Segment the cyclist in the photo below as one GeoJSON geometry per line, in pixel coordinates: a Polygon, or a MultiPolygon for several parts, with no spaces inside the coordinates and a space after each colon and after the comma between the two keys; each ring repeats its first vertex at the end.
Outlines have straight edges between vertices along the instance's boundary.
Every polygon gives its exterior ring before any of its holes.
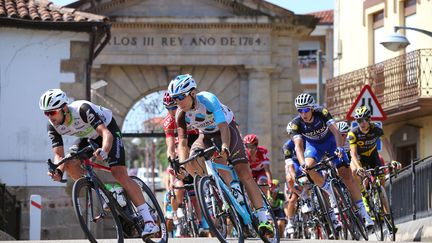
{"type": "Polygon", "coordinates": [[[285,194],[288,200],[287,207],[286,206],[287,224],[285,230],[285,235],[294,234],[295,214],[297,202],[300,196],[305,202],[301,209],[303,213],[308,213],[312,211],[312,207],[310,201],[308,193],[295,182],[296,176],[302,175],[302,170],[296,155],[295,148],[295,144],[291,138],[292,134],[292,123],[288,123],[286,130],[290,138],[285,143],[282,148],[285,160],[285,167],[286,185],[288,185],[288,193],[285,194]]]}
{"type": "MultiPolygon", "coordinates": [[[[107,161],[111,169],[112,174],[125,190],[143,218],[145,223],[141,236],[145,238],[161,230],[155,223],[143,196],[140,187],[128,176],[125,164],[125,153],[120,130],[117,125],[113,116],[111,110],[105,108],[84,100],[78,100],[68,104],[68,98],[65,92],[59,89],[50,89],[41,96],[39,103],[40,108],[48,118],[47,131],[52,143],[52,147],[55,161],[61,160],[64,156],[64,148],[62,136],[66,135],[78,137],[73,148],[79,150],[89,145],[86,138],[92,138],[98,143],[99,147],[93,154],[98,160],[107,161]]],[[[80,161],[72,161],[59,166],[54,173],[48,172],[48,175],[52,177],[55,182],[61,180],[64,172],[66,172],[75,180],[79,179],[82,175],[83,171],[80,166],[80,161]]]]}
{"type": "Polygon", "coordinates": [[[345,151],[347,154],[349,161],[351,161],[350,151],[350,147],[349,142],[347,138],[348,132],[350,131],[350,127],[348,123],[345,121],[340,121],[336,123],[336,125],[340,133],[341,134],[343,147],[345,151]]]}
{"type": "MultiPolygon", "coordinates": [[[[352,159],[351,167],[353,174],[361,188],[363,194],[365,193],[364,189],[361,185],[359,174],[364,174],[365,169],[374,168],[382,165],[381,159],[377,149],[377,142],[384,134],[383,129],[374,123],[370,121],[371,113],[369,109],[365,106],[361,106],[355,110],[354,117],[359,125],[352,129],[348,134],[348,138],[350,146],[350,152],[352,159]]],[[[383,172],[379,177],[381,185],[385,185],[385,175],[383,172]]],[[[389,205],[386,199],[384,202],[384,210],[389,213],[389,205]]],[[[392,161],[391,164],[398,169],[401,167],[400,163],[396,161],[392,161]]],[[[390,149],[388,142],[385,138],[383,141],[387,144],[386,148],[390,149]]],[[[391,152],[387,153],[391,156],[391,152]]]]}
{"type": "MultiPolygon", "coordinates": [[[[221,151],[218,158],[214,161],[218,163],[225,163],[229,159],[234,166],[234,168],[246,189],[257,212],[257,216],[260,222],[258,228],[261,233],[273,233],[272,227],[268,221],[260,195],[259,189],[256,183],[252,178],[245,150],[240,133],[233,120],[234,114],[228,107],[222,104],[214,94],[204,91],[198,93],[196,81],[188,74],[178,76],[169,83],[168,90],[170,95],[176,102],[179,108],[176,115],[176,119],[178,127],[179,146],[178,147],[179,159],[182,161],[188,158],[189,154],[187,143],[187,127],[195,128],[200,130],[199,138],[193,143],[191,150],[191,154],[198,149],[203,149],[213,145],[211,139],[214,139],[217,146],[221,146],[221,151]]],[[[191,175],[197,173],[200,175],[204,175],[204,168],[196,161],[187,164],[186,168],[191,175]]],[[[233,181],[228,172],[221,172],[221,176],[228,182],[233,181]]]]}
{"type": "Polygon", "coordinates": [[[273,178],[272,182],[269,187],[269,193],[268,200],[272,209],[273,212],[277,220],[277,224],[279,228],[280,237],[284,236],[283,235],[283,231],[285,227],[285,222],[286,216],[284,212],[284,207],[285,197],[284,192],[279,191],[279,187],[280,185],[279,180],[273,178]]]}
{"type": "MultiPolygon", "coordinates": [[[[163,123],[163,127],[165,134],[165,139],[167,147],[167,155],[171,165],[177,156],[176,147],[178,143],[178,139],[175,137],[177,126],[175,119],[175,115],[177,111],[177,106],[174,100],[170,97],[168,92],[165,92],[163,98],[163,104],[168,111],[163,123]]],[[[182,207],[180,207],[184,196],[185,190],[181,189],[174,189],[175,197],[171,196],[171,202],[173,214],[173,221],[176,228],[176,237],[181,237],[180,233],[182,232],[182,226],[179,222],[178,218],[184,217],[184,213],[182,207]]],[[[194,192],[195,191],[188,191],[190,198],[197,214],[198,221],[200,222],[199,229],[200,235],[205,235],[210,231],[207,223],[203,217],[194,192]]],[[[169,180],[169,185],[176,185],[178,187],[184,186],[184,184],[193,184],[193,177],[190,175],[184,175],[183,173],[175,174],[175,173],[172,167],[168,172],[169,180]]],[[[191,146],[198,136],[199,132],[195,129],[190,129],[187,131],[188,135],[188,146],[191,146]]],[[[169,186],[168,190],[172,190],[172,186],[169,186]]]]}
{"type": "MultiPolygon", "coordinates": [[[[374,223],[366,211],[358,185],[354,180],[349,165],[350,164],[345,151],[343,148],[342,139],[334,120],[328,110],[320,107],[316,107],[314,98],[309,93],[302,93],[295,98],[295,106],[299,114],[292,121],[293,138],[295,145],[295,149],[297,157],[301,165],[307,168],[315,165],[326,153],[331,154],[336,153],[339,158],[335,158],[332,162],[337,169],[339,174],[351,193],[352,198],[359,210],[360,215],[365,221],[366,228],[372,228],[374,223]],[[302,145],[305,138],[306,146],[302,145]]],[[[336,201],[330,185],[319,173],[313,170],[305,170],[316,184],[326,191],[330,197],[330,203],[332,208],[336,208],[336,201]]],[[[336,230],[341,228],[341,223],[337,220],[334,211],[330,215],[336,230]]]]}
{"type": "Polygon", "coordinates": [[[272,180],[272,174],[270,168],[270,161],[268,155],[268,150],[264,147],[258,145],[258,137],[254,134],[249,134],[244,137],[243,142],[245,144],[249,162],[252,172],[252,176],[258,184],[258,181],[265,181],[270,187],[272,180]]]}

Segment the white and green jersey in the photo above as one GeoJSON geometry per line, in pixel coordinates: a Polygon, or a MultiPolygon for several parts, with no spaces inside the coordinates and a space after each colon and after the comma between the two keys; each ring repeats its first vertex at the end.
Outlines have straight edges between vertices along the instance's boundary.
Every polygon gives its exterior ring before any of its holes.
{"type": "Polygon", "coordinates": [[[98,106],[88,101],[83,100],[79,100],[71,103],[72,104],[67,105],[71,116],[71,120],[67,124],[65,123],[61,125],[55,126],[50,122],[48,122],[48,134],[52,142],[52,147],[57,147],[63,145],[62,135],[74,136],[81,138],[90,138],[95,139],[100,136],[95,129],[102,123],[106,126],[111,122],[112,118],[112,111],[108,109],[101,106],[98,106]]]}

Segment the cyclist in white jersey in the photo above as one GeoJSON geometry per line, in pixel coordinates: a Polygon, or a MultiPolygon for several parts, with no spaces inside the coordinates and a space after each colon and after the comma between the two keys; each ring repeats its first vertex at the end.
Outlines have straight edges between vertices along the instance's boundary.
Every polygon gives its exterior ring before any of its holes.
{"type": "MultiPolygon", "coordinates": [[[[93,138],[100,147],[92,154],[99,160],[107,161],[111,169],[113,177],[121,184],[144,219],[145,224],[141,237],[146,238],[159,231],[159,227],[155,223],[139,187],[128,175],[125,164],[125,153],[120,131],[114,119],[110,110],[87,101],[82,100],[73,102],[68,105],[68,99],[65,93],[59,89],[50,89],[41,96],[39,103],[40,108],[48,118],[48,123],[47,127],[48,135],[52,142],[55,163],[65,157],[62,135],[74,136],[79,138],[71,150],[79,150],[88,145],[87,138],[93,138]]],[[[83,171],[78,160],[74,160],[64,164],[60,165],[54,173],[48,172],[48,175],[52,177],[54,181],[60,181],[65,170],[75,181],[83,176],[83,171]]]]}
{"type": "MultiPolygon", "coordinates": [[[[203,149],[212,146],[211,138],[217,145],[221,147],[220,157],[215,159],[215,163],[226,163],[228,158],[234,166],[234,168],[246,189],[257,212],[257,216],[260,222],[258,229],[263,233],[273,233],[273,228],[269,223],[262,203],[258,186],[252,177],[251,172],[242,139],[236,125],[233,112],[226,106],[222,104],[214,94],[204,91],[198,93],[196,83],[190,74],[178,76],[169,83],[168,90],[169,94],[176,102],[178,106],[178,110],[176,116],[178,136],[179,137],[178,154],[181,161],[187,159],[189,155],[189,150],[187,146],[187,134],[186,132],[188,127],[199,129],[200,135],[191,147],[191,154],[198,149],[203,149]]],[[[203,175],[204,169],[195,170],[201,166],[196,162],[191,162],[187,168],[188,172],[193,175],[196,173],[203,175]]],[[[226,182],[230,182],[233,180],[227,172],[219,171],[226,182]]]]}

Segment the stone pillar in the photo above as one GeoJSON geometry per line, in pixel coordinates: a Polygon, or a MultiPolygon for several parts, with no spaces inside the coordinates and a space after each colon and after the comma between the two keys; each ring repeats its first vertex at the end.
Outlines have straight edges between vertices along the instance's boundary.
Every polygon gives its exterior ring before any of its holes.
{"type": "Polygon", "coordinates": [[[272,115],[270,84],[270,75],[271,69],[262,67],[252,67],[247,69],[249,75],[248,92],[249,97],[248,101],[247,132],[248,134],[253,133],[258,136],[260,141],[259,144],[270,149],[272,144],[272,138],[271,136],[272,132],[271,113],[272,115]]]}

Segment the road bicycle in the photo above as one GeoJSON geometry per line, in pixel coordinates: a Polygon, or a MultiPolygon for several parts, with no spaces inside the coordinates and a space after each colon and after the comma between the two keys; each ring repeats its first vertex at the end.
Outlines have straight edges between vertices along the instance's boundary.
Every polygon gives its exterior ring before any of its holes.
{"type": "Polygon", "coordinates": [[[199,224],[196,212],[191,200],[191,198],[189,195],[189,191],[194,190],[194,184],[186,184],[182,186],[173,186],[173,190],[171,190],[170,194],[172,195],[170,196],[175,198],[176,196],[174,192],[174,189],[181,190],[185,190],[184,196],[181,204],[182,208],[184,211],[184,217],[179,218],[179,222],[181,225],[182,232],[181,233],[182,236],[193,237],[199,237],[199,232],[198,230],[199,224]]]}
{"type": "MultiPolygon", "coordinates": [[[[49,171],[54,172],[60,165],[72,160],[80,160],[82,166],[85,173],[82,177],[75,181],[72,190],[72,197],[75,213],[82,229],[87,239],[93,243],[98,242],[99,239],[110,238],[116,238],[118,243],[123,243],[125,238],[140,238],[144,224],[144,220],[124,191],[123,194],[127,204],[122,208],[113,196],[112,192],[107,189],[94,170],[97,169],[102,171],[111,172],[110,168],[91,161],[93,151],[97,149],[98,145],[93,140],[88,139],[90,145],[79,151],[68,154],[55,165],[50,159],[47,161],[49,171]]],[[[155,222],[159,227],[161,231],[144,240],[149,243],[164,243],[168,242],[168,238],[165,219],[162,211],[154,195],[148,186],[136,176],[130,176],[140,187],[151,214],[155,222]]],[[[61,182],[67,182],[63,178],[61,182]]]]}
{"type": "MultiPolygon", "coordinates": [[[[357,173],[362,179],[363,185],[365,189],[366,195],[366,200],[368,204],[369,209],[369,213],[375,223],[375,235],[379,241],[383,241],[387,238],[392,241],[395,241],[396,237],[396,228],[394,224],[394,220],[392,210],[387,197],[385,189],[383,185],[381,185],[381,181],[378,177],[385,175],[384,170],[387,169],[393,170],[393,166],[389,165],[385,165],[369,169],[367,169],[363,175],[361,173],[357,173]]],[[[396,174],[397,176],[397,170],[394,170],[396,174]]]]}
{"type": "Polygon", "coordinates": [[[220,151],[217,146],[213,146],[204,150],[197,150],[194,155],[184,161],[180,162],[180,166],[201,157],[205,158],[205,163],[208,175],[204,176],[199,179],[196,190],[202,211],[203,215],[207,221],[213,235],[217,237],[220,242],[227,242],[228,230],[228,225],[232,225],[234,233],[238,238],[238,242],[244,242],[245,236],[258,235],[265,243],[277,243],[280,241],[276,218],[264,193],[260,189],[260,193],[263,203],[263,208],[273,228],[273,234],[266,234],[259,232],[258,227],[259,222],[257,218],[253,213],[250,200],[245,192],[244,188],[241,184],[237,175],[231,164],[226,165],[215,163],[212,156],[216,151],[220,151]],[[218,170],[223,170],[229,172],[234,181],[239,181],[241,191],[235,193],[240,193],[244,200],[241,205],[236,198],[233,194],[230,188],[219,175],[218,170]]]}
{"type": "Polygon", "coordinates": [[[341,234],[343,239],[347,240],[349,235],[355,240],[360,240],[360,237],[362,237],[366,240],[368,240],[368,234],[363,221],[359,218],[358,213],[358,209],[354,207],[351,198],[350,193],[346,186],[338,175],[336,168],[330,162],[337,157],[336,155],[330,156],[326,155],[326,158],[322,160],[312,167],[306,169],[308,170],[325,171],[327,174],[327,179],[332,187],[333,191],[334,197],[337,201],[336,203],[338,211],[339,218],[342,223],[342,227],[341,234]]]}
{"type": "MultiPolygon", "coordinates": [[[[308,174],[302,174],[296,177],[297,184],[301,185],[305,188],[302,190],[310,190],[310,198],[312,206],[312,212],[305,215],[302,213],[300,208],[305,202],[300,197],[298,200],[298,218],[302,217],[301,218],[301,223],[302,235],[307,239],[314,237],[318,239],[335,239],[338,237],[338,233],[334,227],[330,215],[333,212],[327,200],[327,197],[324,196],[323,191],[320,187],[315,184],[311,183],[313,181],[308,174]],[[301,182],[301,178],[306,177],[309,179],[305,182],[301,182]]],[[[327,158],[323,158],[320,162],[323,162],[327,158]]],[[[301,234],[298,231],[297,234],[301,234]]]]}

